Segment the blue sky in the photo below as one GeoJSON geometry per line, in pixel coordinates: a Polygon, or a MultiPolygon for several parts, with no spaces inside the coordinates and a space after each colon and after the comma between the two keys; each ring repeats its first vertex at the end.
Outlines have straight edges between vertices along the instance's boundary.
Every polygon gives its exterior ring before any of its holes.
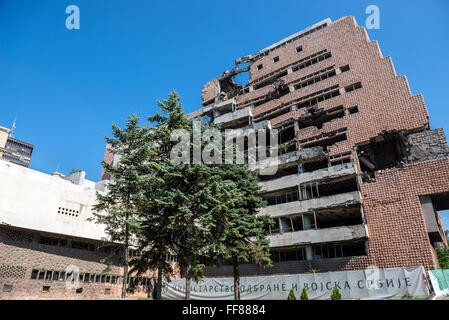
{"type": "MultiPolygon", "coordinates": [[[[201,107],[201,88],[203,84],[233,66],[234,59],[257,51],[285,37],[328,17],[334,20],[347,15],[354,15],[359,25],[364,25],[367,15],[364,9],[372,3],[380,8],[380,30],[367,30],[370,38],[378,41],[384,56],[391,55],[398,75],[406,74],[413,94],[423,93],[429,111],[432,128],[443,127],[448,134],[447,90],[449,38],[449,2],[445,0],[413,1],[301,1],[233,1],[189,1],[47,0],[34,1],[0,0],[0,126],[10,127],[17,116],[16,137],[36,145],[30,168],[49,173],[57,170],[66,174],[73,168],[84,169],[91,180],[99,180],[104,149],[104,135],[110,135],[112,122],[122,125],[128,115],[136,112],[143,118],[156,111],[156,100],[165,97],[172,88],[180,92],[186,113],[201,107]],[[80,30],[68,30],[65,26],[66,17],[65,8],[72,3],[80,8],[80,30]]],[[[443,215],[444,224],[449,228],[449,213],[443,215]]]]}

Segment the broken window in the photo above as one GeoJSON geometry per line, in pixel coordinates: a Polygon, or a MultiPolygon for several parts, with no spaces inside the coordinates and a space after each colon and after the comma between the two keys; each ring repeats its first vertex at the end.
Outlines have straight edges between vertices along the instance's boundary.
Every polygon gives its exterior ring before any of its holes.
{"type": "Polygon", "coordinates": [[[349,113],[352,114],[359,112],[358,106],[355,106],[348,108],[349,113]]]}
{"type": "Polygon", "coordinates": [[[46,273],[45,280],[52,280],[52,271],[47,271],[46,273]]]}
{"type": "Polygon", "coordinates": [[[311,161],[307,162],[303,162],[298,165],[299,172],[302,173],[310,172],[321,169],[328,168],[328,160],[326,159],[322,159],[324,160],[311,161]]]}
{"type": "Polygon", "coordinates": [[[292,232],[292,223],[289,217],[281,217],[279,218],[280,222],[280,225],[281,233],[292,232]]]}
{"type": "Polygon", "coordinates": [[[254,85],[254,90],[256,90],[266,86],[272,84],[282,77],[286,76],[288,73],[289,72],[285,71],[283,72],[282,72],[273,77],[272,77],[267,80],[256,85],[254,85]]]}
{"type": "Polygon", "coordinates": [[[342,207],[330,209],[326,209],[318,211],[316,213],[317,228],[322,229],[327,228],[331,228],[343,226],[358,225],[363,223],[363,220],[360,206],[352,206],[350,207],[342,207]]]}
{"type": "Polygon", "coordinates": [[[312,246],[313,255],[313,259],[317,260],[324,259],[344,257],[360,256],[366,254],[365,247],[365,241],[357,241],[359,242],[354,242],[335,244],[318,245],[312,246]]]}
{"type": "Polygon", "coordinates": [[[271,260],[274,262],[292,261],[301,260],[305,260],[305,254],[303,246],[298,248],[282,249],[271,249],[270,252],[271,260]]]}
{"type": "Polygon", "coordinates": [[[275,175],[259,175],[259,181],[266,181],[271,180],[290,175],[299,173],[298,172],[298,167],[296,164],[292,164],[292,165],[284,167],[278,169],[275,175]]]}
{"type": "Polygon", "coordinates": [[[292,69],[293,72],[300,70],[317,63],[326,59],[328,59],[332,57],[332,55],[330,52],[326,53],[325,53],[317,57],[314,56],[317,54],[315,54],[311,56],[300,60],[305,62],[303,62],[298,64],[294,67],[292,69]]]}
{"type": "Polygon", "coordinates": [[[298,53],[302,51],[303,50],[302,46],[298,46],[297,48],[296,46],[296,52],[298,53]]]}
{"type": "MultiPolygon", "coordinates": [[[[297,104],[297,109],[304,108],[318,104],[318,102],[321,102],[332,98],[340,95],[340,93],[339,88],[328,93],[324,93],[314,98],[301,103],[297,104]]],[[[333,89],[328,88],[328,89],[321,90],[322,92],[326,92],[333,89]]],[[[314,93],[309,96],[314,96],[318,93],[314,93]]],[[[335,88],[335,85],[334,87],[331,88],[335,88]]]]}
{"type": "Polygon", "coordinates": [[[39,270],[34,269],[33,271],[32,269],[31,279],[36,279],[38,278],[39,270]]]}
{"type": "Polygon", "coordinates": [[[449,192],[441,193],[423,196],[420,196],[420,201],[426,224],[429,239],[433,247],[437,247],[437,243],[443,242],[446,237],[443,227],[440,222],[441,222],[439,212],[445,210],[449,209],[449,192]]]}
{"type": "Polygon", "coordinates": [[[294,86],[294,89],[297,90],[321,81],[334,76],[336,75],[336,71],[334,70],[331,71],[323,74],[322,74],[308,80],[301,82],[294,86]]]}
{"type": "Polygon", "coordinates": [[[275,194],[267,195],[263,195],[263,197],[267,202],[268,205],[277,205],[290,202],[297,201],[298,201],[298,192],[296,187],[294,188],[290,188],[288,189],[292,191],[284,191],[284,193],[275,194]]]}
{"type": "Polygon", "coordinates": [[[42,293],[48,293],[50,290],[50,286],[43,286],[42,291],[42,293]]]}
{"type": "Polygon", "coordinates": [[[300,200],[309,200],[309,199],[322,197],[334,195],[344,193],[356,191],[358,190],[357,182],[356,178],[348,178],[344,178],[339,180],[333,180],[318,182],[309,183],[305,183],[300,185],[300,200]]]}
{"type": "Polygon", "coordinates": [[[324,152],[325,151],[329,151],[329,147],[337,143],[338,142],[347,140],[347,136],[346,133],[340,133],[338,134],[334,133],[330,133],[327,138],[322,139],[315,142],[310,143],[302,145],[303,148],[322,147],[324,152]]]}
{"type": "Polygon", "coordinates": [[[264,65],[260,64],[258,65],[257,66],[257,70],[260,70],[264,67],[262,66],[264,65]]]}
{"type": "Polygon", "coordinates": [[[343,118],[345,114],[343,105],[341,105],[326,111],[322,108],[318,108],[318,104],[312,106],[306,107],[306,111],[298,120],[298,125],[299,129],[308,128],[306,127],[315,126],[319,129],[323,128],[323,124],[331,121],[338,118],[343,118]]]}
{"type": "Polygon", "coordinates": [[[340,71],[343,73],[344,72],[346,72],[350,70],[349,65],[345,65],[345,66],[340,67],[340,71]]]}
{"type": "Polygon", "coordinates": [[[303,218],[302,215],[300,216],[295,216],[291,217],[291,218],[293,229],[294,232],[304,230],[303,222],[303,218]]]}
{"type": "Polygon", "coordinates": [[[273,58],[274,63],[279,62],[279,56],[277,56],[273,58]]]}
{"type": "Polygon", "coordinates": [[[348,93],[357,89],[363,88],[362,87],[361,81],[356,83],[345,87],[345,92],[348,93]]]}

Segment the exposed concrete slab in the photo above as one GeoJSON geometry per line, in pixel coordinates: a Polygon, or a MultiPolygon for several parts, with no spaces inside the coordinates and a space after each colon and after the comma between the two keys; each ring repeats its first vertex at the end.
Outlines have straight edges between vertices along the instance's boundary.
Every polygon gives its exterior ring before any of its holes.
{"type": "Polygon", "coordinates": [[[341,241],[359,239],[368,237],[365,223],[360,225],[346,226],[322,229],[315,229],[293,232],[291,232],[268,236],[271,247],[276,247],[297,245],[312,244],[341,241]]]}
{"type": "Polygon", "coordinates": [[[325,208],[329,208],[336,207],[353,205],[361,202],[361,196],[359,191],[352,191],[354,192],[343,193],[335,195],[324,197],[300,201],[295,201],[266,207],[259,210],[259,215],[268,214],[273,217],[287,216],[299,213],[304,213],[325,208]]]}
{"type": "Polygon", "coordinates": [[[214,124],[225,123],[226,123],[240,119],[244,117],[248,117],[252,116],[252,108],[251,106],[236,110],[232,112],[224,114],[214,119],[214,124]]]}
{"type": "Polygon", "coordinates": [[[296,186],[307,182],[311,182],[336,178],[344,176],[351,175],[355,174],[355,166],[351,163],[344,163],[311,172],[304,173],[300,174],[294,174],[290,175],[267,181],[259,182],[262,192],[268,192],[287,188],[296,186]]]}
{"type": "Polygon", "coordinates": [[[281,155],[277,158],[270,158],[259,162],[255,165],[254,169],[259,170],[272,167],[279,166],[289,163],[294,162],[300,162],[311,161],[319,159],[322,159],[326,157],[326,155],[323,151],[322,147],[313,147],[311,148],[307,148],[287,153],[281,155]]]}

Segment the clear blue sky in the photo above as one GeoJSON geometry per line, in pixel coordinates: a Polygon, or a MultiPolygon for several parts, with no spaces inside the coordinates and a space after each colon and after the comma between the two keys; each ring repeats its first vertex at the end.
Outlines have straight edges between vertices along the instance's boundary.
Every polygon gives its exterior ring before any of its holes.
{"type": "MultiPolygon", "coordinates": [[[[422,92],[429,111],[432,128],[443,127],[449,135],[447,86],[449,73],[448,61],[449,43],[449,0],[409,1],[309,1],[270,1],[256,0],[246,1],[180,0],[176,1],[60,0],[30,1],[0,0],[0,126],[10,127],[17,116],[16,137],[36,145],[30,168],[49,173],[58,170],[66,174],[73,168],[84,169],[91,180],[99,180],[105,143],[103,135],[110,135],[112,121],[122,126],[128,114],[136,112],[143,117],[155,112],[157,99],[165,97],[172,88],[180,93],[186,113],[201,107],[201,87],[207,81],[233,67],[234,59],[257,51],[285,37],[328,17],[334,20],[347,15],[354,15],[359,25],[364,25],[366,17],[365,8],[372,3],[380,8],[380,30],[368,30],[370,38],[378,41],[384,56],[391,55],[398,75],[407,75],[413,95],[422,92]],[[80,30],[67,30],[65,8],[72,3],[80,8],[80,30]]],[[[445,225],[449,229],[449,214],[443,214],[445,225]]]]}

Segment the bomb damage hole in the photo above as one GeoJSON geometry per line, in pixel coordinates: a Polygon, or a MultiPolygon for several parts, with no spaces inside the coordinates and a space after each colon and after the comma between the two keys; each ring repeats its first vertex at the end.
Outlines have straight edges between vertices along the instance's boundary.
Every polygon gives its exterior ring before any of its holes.
{"type": "Polygon", "coordinates": [[[394,132],[392,133],[385,133],[380,135],[373,139],[371,139],[369,143],[358,146],[357,151],[361,172],[362,170],[362,180],[365,182],[369,182],[374,181],[376,171],[395,167],[403,165],[405,162],[405,148],[403,134],[402,132],[394,132]]]}

